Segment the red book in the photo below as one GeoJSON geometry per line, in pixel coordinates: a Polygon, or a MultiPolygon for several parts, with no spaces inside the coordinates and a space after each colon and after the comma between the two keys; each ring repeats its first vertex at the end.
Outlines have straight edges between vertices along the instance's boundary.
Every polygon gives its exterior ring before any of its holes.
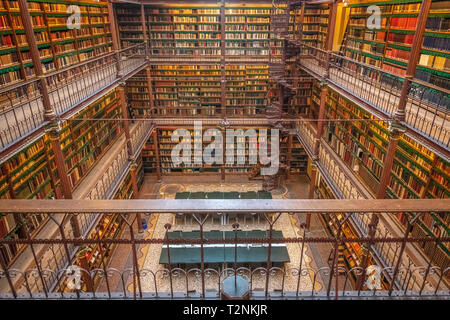
{"type": "Polygon", "coordinates": [[[391,26],[394,27],[398,27],[399,23],[399,18],[393,17],[391,20],[391,26]]]}
{"type": "Polygon", "coordinates": [[[407,18],[407,28],[410,29],[415,29],[418,19],[418,17],[409,17],[411,18],[407,18]]]}

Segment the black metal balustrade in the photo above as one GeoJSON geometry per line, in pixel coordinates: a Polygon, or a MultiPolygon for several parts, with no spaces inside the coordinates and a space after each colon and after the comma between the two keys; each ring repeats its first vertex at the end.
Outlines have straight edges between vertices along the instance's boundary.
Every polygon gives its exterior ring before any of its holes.
{"type": "Polygon", "coordinates": [[[49,215],[60,231],[52,238],[0,240],[0,248],[2,252],[9,246],[20,244],[30,247],[31,263],[24,265],[6,265],[0,257],[0,299],[219,299],[225,277],[239,275],[249,282],[250,298],[301,299],[449,299],[449,260],[439,267],[430,260],[418,256],[405,265],[399,264],[413,243],[427,243],[435,247],[449,244],[450,236],[417,238],[408,232],[426,211],[441,215],[449,214],[450,200],[366,200],[121,200],[113,201],[95,200],[91,201],[65,200],[1,200],[0,213],[19,214],[24,218],[31,212],[49,215]],[[351,238],[342,232],[344,223],[353,217],[368,218],[375,213],[383,219],[398,212],[413,212],[403,237],[395,238],[381,231],[374,237],[351,238]],[[372,276],[373,268],[368,265],[346,266],[340,263],[340,247],[356,244],[367,248],[369,256],[376,247],[392,257],[391,264],[380,268],[381,287],[374,289],[366,282],[374,280],[372,276]],[[70,221],[74,214],[94,217],[115,216],[123,231],[118,237],[73,238],[70,221]],[[305,213],[312,213],[334,222],[335,232],[329,237],[309,237],[302,223],[296,235],[288,222],[305,213]],[[160,214],[154,237],[136,235],[136,214],[160,214]],[[96,256],[100,263],[91,268],[74,269],[77,256],[84,256],[87,245],[102,247],[96,256]],[[316,266],[309,246],[327,243],[331,250],[329,266],[316,266]],[[210,264],[208,259],[213,247],[235,252],[232,265],[210,264]],[[197,265],[174,265],[177,247],[190,248],[199,259],[197,265]],[[260,265],[242,265],[237,257],[247,250],[256,249],[265,253],[260,265]],[[115,252],[109,247],[114,244],[117,250],[130,257],[130,263],[123,268],[111,267],[104,260],[107,253],[113,263],[115,252]],[[290,257],[290,263],[277,263],[276,254],[280,247],[286,247],[290,257]],[[177,230],[194,231],[197,235],[191,238],[173,237],[177,230]],[[191,225],[178,226],[177,217],[183,214],[191,220],[191,225]],[[139,253],[146,245],[150,246],[143,262],[138,262],[139,253]],[[217,229],[235,232],[235,237],[210,236],[223,234],[217,229]],[[46,259],[35,249],[40,246],[46,247],[46,259]],[[259,231],[246,231],[250,228],[264,231],[265,237],[254,237],[259,231]],[[80,283],[79,289],[70,285],[80,283]],[[285,230],[286,234],[280,234],[280,230],[285,230]],[[219,228],[217,221],[223,221],[219,228]],[[160,258],[164,265],[158,263],[160,258]]]}
{"type": "MultiPolygon", "coordinates": [[[[80,63],[65,69],[47,74],[44,77],[48,87],[50,103],[53,110],[57,116],[62,117],[70,116],[69,112],[77,106],[87,105],[107,88],[112,89],[111,85],[118,82],[121,76],[126,76],[135,72],[146,64],[145,57],[145,46],[142,42],[132,46],[115,53],[110,53],[103,56],[80,63]]],[[[19,140],[24,138],[43,127],[45,120],[44,115],[45,111],[40,90],[40,83],[38,79],[0,90],[0,145],[1,151],[19,140]]]]}

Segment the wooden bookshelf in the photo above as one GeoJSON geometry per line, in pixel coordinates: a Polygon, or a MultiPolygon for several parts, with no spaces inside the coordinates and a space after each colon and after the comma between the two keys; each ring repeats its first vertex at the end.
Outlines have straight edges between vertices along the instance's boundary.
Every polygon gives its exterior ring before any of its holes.
{"type": "Polygon", "coordinates": [[[307,168],[308,157],[307,154],[302,145],[296,136],[293,137],[293,142],[292,147],[290,151],[290,173],[293,174],[306,174],[307,168]]]}
{"type": "Polygon", "coordinates": [[[129,172],[126,177],[123,181],[119,187],[119,188],[114,197],[114,199],[131,199],[133,191],[132,188],[131,176],[129,172]]]}
{"type": "MultiPolygon", "coordinates": [[[[44,72],[49,72],[62,69],[69,66],[112,51],[112,42],[106,2],[83,1],[76,3],[81,11],[81,29],[69,29],[66,24],[67,18],[71,15],[66,12],[68,6],[72,4],[72,1],[28,0],[28,5],[44,72]]],[[[31,58],[20,15],[18,0],[0,0],[0,85],[6,85],[32,78],[34,74],[31,58]]]]}
{"type": "MultiPolygon", "coordinates": [[[[191,161],[190,165],[184,163],[177,165],[172,162],[171,155],[173,147],[179,143],[178,141],[172,142],[171,138],[175,133],[173,129],[159,129],[158,138],[161,172],[164,174],[178,174],[207,173],[220,173],[221,165],[215,163],[211,165],[205,164],[203,161],[203,148],[211,143],[203,140],[202,146],[202,150],[197,154],[193,147],[195,138],[193,129],[191,132],[191,144],[186,145],[191,151],[191,156],[182,155],[183,161],[191,161]],[[201,164],[196,164],[196,160],[201,164]]],[[[188,144],[186,141],[178,140],[182,143],[188,144]]],[[[206,129],[201,133],[203,134],[206,129]]]]}
{"type": "Polygon", "coordinates": [[[247,6],[231,4],[225,6],[225,40],[226,50],[225,54],[228,56],[267,56],[270,54],[281,54],[282,42],[276,39],[270,39],[270,17],[272,10],[271,5],[253,5],[247,6]]]}
{"type": "MultiPolygon", "coordinates": [[[[406,68],[408,63],[415,30],[417,24],[421,0],[402,1],[392,1],[376,2],[382,13],[382,23],[379,29],[368,29],[366,21],[371,14],[367,14],[367,7],[371,5],[373,1],[356,1],[350,4],[350,16],[343,44],[343,52],[348,57],[380,68],[389,72],[403,76],[406,74],[406,68]]],[[[415,75],[417,79],[448,89],[450,85],[450,48],[449,44],[450,18],[450,1],[433,1],[431,7],[426,26],[426,30],[418,66],[415,75]]]]}
{"type": "MultiPolygon", "coordinates": [[[[99,268],[106,268],[113,251],[116,244],[106,243],[95,243],[82,248],[83,252],[83,255],[78,256],[78,263],[81,268],[84,265],[80,263],[80,259],[86,259],[87,267],[91,270],[99,268]]],[[[112,213],[114,214],[103,214],[99,221],[89,236],[89,239],[97,240],[108,239],[114,239],[119,235],[124,225],[124,221],[120,215],[112,213]]],[[[99,281],[99,277],[94,277],[93,282],[94,287],[98,285],[99,281]]]]}
{"type": "MultiPolygon", "coordinates": [[[[0,199],[54,199],[56,194],[59,193],[59,186],[55,178],[56,174],[53,161],[49,158],[48,139],[46,135],[26,147],[0,165],[2,168],[2,173],[0,177],[0,199]]],[[[26,235],[21,233],[21,227],[26,225],[30,233],[33,234],[47,221],[48,217],[46,214],[36,214],[28,215],[26,220],[22,221],[16,221],[12,214],[0,215],[0,236],[7,239],[16,238],[22,238],[26,235]]],[[[0,254],[6,263],[10,263],[19,251],[19,247],[15,245],[8,245],[0,254]]]]}
{"type": "Polygon", "coordinates": [[[249,66],[239,65],[226,65],[226,112],[227,116],[241,116],[245,115],[250,116],[260,116],[265,114],[265,108],[267,105],[267,95],[269,82],[268,65],[253,65],[249,66]]]}
{"type": "MultiPolygon", "coordinates": [[[[181,174],[204,173],[220,173],[221,168],[221,164],[215,164],[209,165],[204,163],[202,159],[202,153],[198,154],[194,154],[193,145],[194,141],[193,130],[191,133],[191,155],[190,157],[191,163],[190,167],[183,164],[176,166],[172,163],[171,156],[171,152],[173,148],[178,142],[171,142],[174,129],[159,129],[159,142],[160,161],[161,169],[163,174],[181,174]],[[200,160],[201,164],[195,164],[195,158],[200,160]]],[[[256,136],[251,136],[245,140],[241,137],[236,138],[234,147],[235,153],[233,158],[225,158],[225,161],[233,162],[233,164],[225,164],[225,173],[247,173],[255,165],[249,164],[249,158],[251,154],[249,148],[250,143],[261,143],[263,138],[258,135],[258,129],[253,127],[256,131],[256,136]],[[239,143],[245,144],[242,146],[237,144],[239,143]]],[[[152,173],[156,172],[156,159],[154,142],[151,137],[145,146],[142,153],[143,165],[145,173],[152,173]]],[[[295,148],[295,159],[292,173],[301,173],[306,172],[307,157],[300,145],[296,143],[295,148]]],[[[280,154],[286,154],[287,144],[284,138],[280,137],[280,154]]],[[[203,149],[212,142],[203,140],[203,149]]],[[[280,157],[280,163],[287,160],[280,157]]],[[[250,128],[242,128],[244,131],[250,128]]]]}
{"type": "MultiPolygon", "coordinates": [[[[326,119],[365,119],[369,121],[326,122],[324,129],[324,137],[327,142],[343,161],[372,192],[376,194],[389,141],[388,124],[382,121],[330,89],[326,107],[326,119]]],[[[402,136],[398,143],[386,196],[392,198],[414,199],[423,198],[446,198],[450,196],[450,170],[449,163],[425,147],[406,136],[402,136]]],[[[432,213],[428,213],[423,216],[430,223],[418,223],[413,227],[420,230],[415,232],[430,236],[436,236],[448,234],[448,221],[443,221],[442,217],[432,213]]],[[[449,255],[448,247],[441,245],[439,251],[435,257],[435,262],[442,266],[449,255]]],[[[397,217],[402,224],[406,225],[405,215],[410,213],[400,213],[397,217]]],[[[433,256],[428,248],[425,252],[428,256],[433,256]]]]}
{"type": "Polygon", "coordinates": [[[290,105],[287,113],[291,116],[300,116],[308,117],[310,112],[312,101],[312,97],[313,81],[304,70],[299,70],[294,73],[292,69],[296,68],[296,64],[288,64],[286,69],[288,78],[291,77],[293,78],[292,82],[294,86],[297,90],[295,94],[291,99],[290,105]]]}
{"type": "Polygon", "coordinates": [[[154,135],[151,135],[144,146],[142,151],[141,154],[142,162],[142,166],[144,174],[155,174],[156,172],[157,163],[156,158],[156,149],[155,142],[153,136],[154,135]]]}
{"type": "MultiPolygon", "coordinates": [[[[363,251],[360,243],[352,242],[345,242],[343,248],[339,252],[340,256],[338,256],[338,266],[345,268],[347,272],[353,268],[361,266],[363,251]]],[[[332,236],[336,236],[338,232],[338,227],[340,223],[344,218],[344,214],[320,214],[319,217],[328,234],[332,236]]],[[[318,192],[318,199],[334,199],[336,198],[324,179],[320,177],[317,188],[318,192]]],[[[348,238],[356,238],[360,236],[357,231],[352,225],[351,221],[346,221],[342,226],[342,235],[348,238]]],[[[349,273],[349,278],[354,286],[357,282],[357,276],[356,272],[349,273]]],[[[383,276],[381,284],[385,290],[389,287],[389,281],[383,276]]],[[[373,256],[369,252],[368,265],[372,265],[377,264],[373,256]]],[[[331,249],[328,263],[331,264],[334,252],[334,249],[331,249]]]]}
{"type": "Polygon", "coordinates": [[[150,99],[154,99],[150,95],[148,91],[148,83],[147,74],[145,70],[139,72],[134,76],[127,80],[126,85],[127,98],[128,104],[130,108],[130,112],[131,118],[148,118],[152,115],[151,104],[150,99]]]}
{"type": "MultiPolygon", "coordinates": [[[[275,39],[271,40],[269,27],[272,8],[271,4],[253,4],[249,5],[231,4],[225,4],[225,21],[221,21],[220,5],[214,4],[169,4],[165,5],[145,5],[145,23],[150,41],[151,55],[158,56],[197,57],[219,58],[221,54],[221,41],[224,40],[225,45],[225,55],[234,59],[244,59],[249,56],[268,56],[270,51],[274,54],[281,54],[282,41],[275,39]],[[224,26],[224,39],[221,33],[224,26]]],[[[142,23],[140,19],[140,6],[129,4],[116,4],[116,9],[122,46],[127,46],[143,39],[142,23]]]]}
{"type": "MultiPolygon", "coordinates": [[[[325,49],[328,31],[328,24],[329,8],[328,4],[306,4],[302,23],[302,40],[309,45],[322,49],[325,49]]],[[[297,12],[295,13],[298,15],[301,13],[297,12]]]]}

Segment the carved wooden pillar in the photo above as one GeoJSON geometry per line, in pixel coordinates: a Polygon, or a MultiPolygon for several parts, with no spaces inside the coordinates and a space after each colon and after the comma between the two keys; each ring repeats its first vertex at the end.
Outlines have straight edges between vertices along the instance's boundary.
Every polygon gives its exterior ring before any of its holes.
{"type": "Polygon", "coordinates": [[[152,134],[153,136],[155,155],[156,161],[156,165],[157,181],[160,182],[161,182],[161,170],[160,163],[159,148],[158,135],[158,131],[156,128],[152,134]]]}
{"type": "MultiPolygon", "coordinates": [[[[132,188],[133,193],[132,194],[132,199],[138,199],[139,190],[137,182],[137,164],[135,160],[133,160],[131,165],[130,168],[130,173],[132,188]]],[[[141,215],[140,213],[136,213],[136,220],[138,228],[138,232],[141,233],[144,231],[143,228],[141,215]]]]}

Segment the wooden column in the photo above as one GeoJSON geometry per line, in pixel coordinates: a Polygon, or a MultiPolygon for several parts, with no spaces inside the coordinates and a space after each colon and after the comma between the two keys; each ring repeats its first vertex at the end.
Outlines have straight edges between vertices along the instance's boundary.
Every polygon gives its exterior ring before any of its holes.
{"type": "Polygon", "coordinates": [[[398,104],[397,109],[394,115],[394,120],[391,125],[392,127],[392,134],[389,141],[389,144],[384,163],[377,195],[377,199],[383,199],[388,185],[390,181],[391,172],[396,149],[398,141],[406,130],[402,124],[405,120],[405,110],[409,91],[412,79],[413,79],[420,55],[426,23],[432,0],[424,0],[421,5],[418,21],[415,32],[406,74],[403,83],[398,104]]]}
{"type": "Polygon", "coordinates": [[[330,55],[333,49],[333,44],[335,28],[336,24],[337,12],[338,2],[337,0],[333,0],[332,5],[331,3],[329,12],[328,33],[326,46],[326,50],[328,54],[327,61],[326,59],[325,74],[325,79],[329,78],[330,64],[331,55],[330,55]]]}
{"type": "Polygon", "coordinates": [[[407,68],[406,74],[403,83],[402,87],[398,106],[396,111],[394,117],[397,121],[404,122],[405,120],[405,109],[407,101],[407,97],[410,89],[411,81],[414,77],[414,76],[419,59],[422,46],[426,23],[430,9],[431,4],[432,0],[423,0],[420,8],[420,12],[418,18],[418,22],[416,27],[407,68]]]}
{"type": "MultiPolygon", "coordinates": [[[[315,182],[317,174],[317,168],[316,163],[319,159],[320,143],[321,138],[324,130],[326,102],[328,94],[328,89],[327,85],[326,80],[329,76],[330,61],[334,34],[334,32],[336,21],[337,5],[337,1],[333,1],[330,8],[329,13],[329,24],[327,41],[326,46],[326,51],[328,52],[328,56],[326,62],[324,79],[321,82],[320,102],[319,106],[319,110],[316,135],[315,143],[313,152],[312,165],[312,174],[310,185],[309,198],[313,200],[315,187],[315,182]]],[[[307,213],[306,220],[306,228],[309,229],[311,217],[311,213],[307,213]]]]}
{"type": "MultiPolygon", "coordinates": [[[[151,72],[150,67],[146,67],[146,76],[147,86],[149,97],[150,111],[150,115],[153,115],[154,107],[154,100],[153,96],[152,87],[151,72]]],[[[158,114],[156,111],[156,115],[158,114]]]]}
{"type": "MultiPolygon", "coordinates": [[[[311,173],[309,190],[308,199],[314,199],[315,184],[317,176],[317,167],[315,163],[317,160],[318,159],[314,159],[312,160],[311,169],[311,173]]],[[[311,213],[307,213],[306,216],[306,229],[308,229],[309,231],[311,220],[311,213]]]]}
{"type": "Polygon", "coordinates": [[[39,79],[39,86],[42,97],[44,109],[44,120],[49,121],[55,119],[56,115],[51,105],[47,85],[42,68],[39,51],[37,45],[35,37],[31,17],[28,8],[26,0],[18,0],[20,10],[20,14],[25,32],[26,37],[33,65],[33,68],[37,78],[39,79]]]}
{"type": "MultiPolygon", "coordinates": [[[[124,119],[124,130],[125,134],[128,157],[128,159],[131,163],[130,171],[130,175],[133,193],[133,199],[137,198],[139,192],[137,184],[136,169],[137,168],[136,161],[134,158],[134,146],[132,145],[130,129],[130,117],[128,112],[127,101],[125,94],[125,82],[121,82],[118,87],[119,94],[119,98],[122,111],[122,116],[124,119]]],[[[143,232],[142,225],[142,221],[140,213],[136,213],[136,221],[139,234],[143,232]]]]}
{"type": "Polygon", "coordinates": [[[389,139],[389,143],[387,152],[385,158],[383,162],[383,168],[378,189],[377,195],[377,199],[384,199],[388,184],[389,184],[391,176],[391,172],[395,155],[395,151],[398,145],[398,141],[405,130],[400,128],[394,128],[391,132],[389,139]]]}
{"type": "MultiPolygon", "coordinates": [[[[132,199],[138,199],[139,189],[137,183],[137,172],[136,174],[137,168],[137,164],[135,160],[134,160],[131,165],[130,169],[130,173],[132,188],[133,194],[132,199]]],[[[145,230],[143,230],[141,214],[140,213],[136,213],[136,221],[138,228],[138,232],[141,233],[145,230]]]]}
{"type": "MultiPolygon", "coordinates": [[[[130,123],[127,105],[127,101],[125,95],[125,82],[121,82],[118,88],[119,92],[119,96],[122,112],[124,120],[124,129],[128,156],[128,160],[132,163],[130,169],[130,174],[132,186],[133,194],[133,199],[137,199],[136,198],[139,192],[137,184],[136,169],[137,168],[136,161],[134,158],[134,151],[131,139],[129,124],[130,123]]],[[[142,222],[140,213],[136,213],[136,221],[139,233],[143,232],[142,226],[142,222]]]]}
{"type": "Polygon", "coordinates": [[[225,179],[225,171],[226,153],[226,131],[225,127],[222,131],[221,129],[222,137],[222,156],[221,175],[221,180],[224,181],[225,179]]]}
{"type": "Polygon", "coordinates": [[[128,152],[132,154],[133,154],[133,150],[131,144],[130,137],[129,119],[129,115],[127,106],[127,102],[125,94],[125,87],[126,83],[125,82],[121,82],[117,88],[118,88],[119,99],[121,107],[124,127],[125,137],[126,137],[127,145],[130,144],[128,152]]]}
{"type": "Polygon", "coordinates": [[[324,128],[324,124],[326,119],[325,117],[326,101],[328,93],[328,89],[326,83],[322,81],[321,85],[320,102],[317,126],[316,137],[314,148],[314,154],[317,158],[318,157],[320,148],[320,140],[323,134],[324,128]]]}
{"type": "Polygon", "coordinates": [[[161,182],[161,169],[160,165],[159,148],[158,135],[158,131],[156,128],[152,134],[153,136],[155,155],[156,161],[156,165],[157,181],[160,182],[161,182]]]}
{"type": "Polygon", "coordinates": [[[64,156],[61,148],[59,132],[59,128],[57,123],[51,123],[46,129],[54,154],[54,160],[56,164],[56,167],[61,184],[62,192],[64,199],[72,199],[72,188],[66,169],[64,156]]]}
{"type": "Polygon", "coordinates": [[[59,124],[56,120],[56,114],[52,107],[50,100],[47,84],[42,68],[39,52],[35,38],[31,19],[26,0],[19,0],[20,13],[33,64],[33,67],[36,75],[39,79],[39,88],[41,93],[44,110],[44,120],[50,122],[46,130],[49,134],[50,139],[53,152],[54,152],[56,165],[61,182],[63,193],[65,199],[71,199],[72,195],[71,191],[72,187],[67,175],[64,156],[61,149],[59,131],[60,131],[59,124]]]}
{"type": "MultiPolygon", "coordinates": [[[[72,199],[72,186],[69,179],[66,168],[64,155],[61,148],[60,133],[60,126],[59,121],[56,120],[56,114],[53,109],[50,100],[47,84],[43,72],[40,58],[35,37],[31,19],[26,0],[18,0],[23,25],[32,59],[34,69],[36,75],[39,79],[39,84],[44,110],[44,120],[49,122],[48,123],[45,130],[49,137],[50,143],[54,154],[54,158],[58,174],[61,184],[62,192],[64,199],[72,199]]],[[[77,238],[81,237],[81,234],[77,215],[71,214],[71,221],[74,237],[77,238]]]]}
{"type": "MultiPolygon", "coordinates": [[[[413,79],[420,55],[426,23],[431,4],[431,0],[423,0],[421,6],[420,11],[411,49],[410,58],[408,63],[407,70],[402,87],[398,106],[394,116],[394,121],[391,123],[389,143],[387,152],[383,164],[383,168],[380,179],[377,195],[377,199],[384,199],[388,185],[390,181],[392,168],[398,141],[406,130],[402,123],[405,121],[405,110],[407,99],[412,79],[413,79]]],[[[361,265],[363,269],[363,273],[358,279],[357,285],[356,289],[362,289],[363,285],[363,279],[367,267],[370,250],[370,244],[363,243],[363,253],[361,265]]],[[[379,219],[377,214],[373,214],[369,226],[369,237],[373,239],[378,225],[379,219]]]]}
{"type": "Polygon", "coordinates": [[[144,5],[145,4],[141,3],[141,20],[143,32],[143,36],[145,45],[146,58],[148,58],[149,54],[149,43],[147,35],[147,26],[145,16],[145,10],[144,5]]]}
{"type": "Polygon", "coordinates": [[[221,113],[223,118],[227,117],[226,116],[226,76],[225,55],[225,51],[226,53],[225,46],[225,1],[223,1],[222,0],[220,9],[221,25],[221,113]]]}
{"type": "Polygon", "coordinates": [[[120,104],[122,112],[122,116],[123,120],[126,143],[127,152],[129,161],[133,162],[133,158],[134,154],[133,147],[131,140],[130,127],[129,123],[130,123],[127,105],[127,101],[125,95],[125,82],[121,82],[118,87],[118,91],[120,104]]]}

